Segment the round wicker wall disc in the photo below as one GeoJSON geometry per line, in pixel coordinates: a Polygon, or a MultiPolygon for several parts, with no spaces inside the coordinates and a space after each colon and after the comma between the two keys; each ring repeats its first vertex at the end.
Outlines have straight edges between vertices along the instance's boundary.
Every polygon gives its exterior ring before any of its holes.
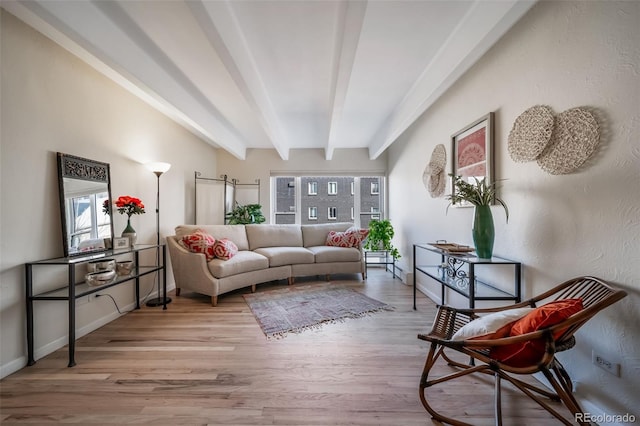
{"type": "Polygon", "coordinates": [[[551,141],[537,160],[539,166],[545,171],[554,175],[571,173],[581,166],[593,153],[599,144],[600,136],[599,126],[593,114],[584,108],[573,108],[563,112],[556,117],[556,122],[551,141]]]}
{"type": "Polygon", "coordinates": [[[543,105],[537,105],[526,110],[516,119],[508,137],[508,151],[512,159],[517,162],[526,162],[535,160],[543,151],[549,142],[552,134],[554,123],[553,111],[550,107],[543,105]]]}
{"type": "Polygon", "coordinates": [[[441,196],[444,194],[446,183],[445,173],[446,161],[446,150],[443,144],[438,144],[434,149],[431,155],[431,159],[425,168],[423,175],[423,182],[425,186],[432,198],[436,198],[441,196]]]}

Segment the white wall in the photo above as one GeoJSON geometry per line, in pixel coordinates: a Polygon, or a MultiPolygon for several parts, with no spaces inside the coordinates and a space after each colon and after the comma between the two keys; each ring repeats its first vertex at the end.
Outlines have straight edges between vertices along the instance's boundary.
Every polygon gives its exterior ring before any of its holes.
{"type": "MultiPolygon", "coordinates": [[[[446,200],[430,198],[422,184],[421,175],[436,144],[444,143],[451,156],[450,135],[490,111],[496,112],[495,152],[496,178],[505,180],[501,195],[510,208],[510,220],[507,225],[501,207],[493,208],[496,225],[495,254],[522,261],[524,265],[524,295],[529,297],[575,276],[594,275],[611,281],[628,290],[628,297],[600,314],[577,333],[577,347],[559,356],[574,379],[578,396],[610,414],[634,413],[640,419],[638,385],[640,381],[640,233],[640,52],[640,2],[546,2],[539,3],[389,149],[390,215],[405,262],[410,262],[411,244],[442,239],[472,245],[471,231],[472,209],[450,209],[445,216],[446,200]],[[573,174],[560,176],[547,175],[534,163],[515,163],[509,157],[506,146],[508,134],[516,117],[526,109],[537,104],[550,105],[557,114],[569,108],[584,106],[594,108],[602,128],[601,146],[589,164],[573,174]],[[591,363],[592,348],[622,365],[622,378],[608,374],[591,363]]],[[[427,292],[437,290],[436,286],[424,279],[421,284],[427,292]]]]}
{"type": "Polygon", "coordinates": [[[368,149],[335,149],[332,161],[326,161],[324,151],[320,149],[294,149],[290,151],[289,160],[282,160],[275,149],[252,149],[247,151],[246,159],[242,161],[223,151],[219,151],[217,166],[219,174],[227,174],[229,179],[237,179],[242,183],[254,183],[256,179],[260,179],[261,187],[260,201],[263,207],[262,211],[268,222],[271,203],[270,196],[270,176],[274,173],[278,174],[287,173],[303,174],[326,173],[344,174],[359,173],[385,174],[387,161],[386,153],[373,160],[369,160],[368,149]]]}
{"type": "MultiPolygon", "coordinates": [[[[215,175],[217,150],[199,139],[5,11],[1,11],[2,15],[1,31],[2,79],[1,115],[0,306],[0,364],[2,377],[26,365],[26,347],[24,262],[63,256],[57,182],[56,151],[110,163],[112,179],[112,196],[128,195],[137,196],[146,204],[146,214],[132,217],[132,224],[138,233],[138,243],[156,243],[155,220],[156,177],[142,165],[148,161],[163,161],[171,163],[173,167],[161,177],[161,235],[169,235],[177,224],[193,222],[193,174],[195,170],[215,175]]],[[[66,304],[62,302],[36,302],[36,358],[66,344],[66,304]]],[[[78,307],[77,326],[83,334],[117,316],[113,303],[105,297],[78,307]]],[[[107,291],[113,295],[122,309],[134,302],[133,284],[124,284],[107,291]]],[[[118,237],[126,225],[126,216],[115,214],[114,231],[118,237]]],[[[141,294],[146,295],[154,286],[150,278],[141,284],[141,294]]],[[[174,286],[171,271],[167,274],[169,288],[174,286]]]]}

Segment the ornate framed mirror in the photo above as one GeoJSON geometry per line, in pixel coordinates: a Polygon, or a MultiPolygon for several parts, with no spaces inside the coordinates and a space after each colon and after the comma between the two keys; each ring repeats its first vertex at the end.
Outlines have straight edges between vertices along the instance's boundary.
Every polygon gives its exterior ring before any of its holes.
{"type": "Polygon", "coordinates": [[[104,251],[110,248],[110,243],[113,239],[112,203],[110,185],[110,169],[109,164],[57,152],[62,231],[63,235],[64,257],[75,256],[104,251]]]}

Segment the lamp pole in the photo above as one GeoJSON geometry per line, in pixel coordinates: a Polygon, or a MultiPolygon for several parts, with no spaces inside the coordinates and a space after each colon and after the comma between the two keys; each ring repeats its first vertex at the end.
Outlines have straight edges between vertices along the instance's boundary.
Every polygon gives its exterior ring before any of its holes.
{"type": "MultiPolygon", "coordinates": [[[[157,179],[156,210],[156,246],[156,266],[160,265],[160,220],[159,216],[160,206],[159,202],[160,198],[160,177],[164,172],[168,171],[171,165],[167,163],[150,163],[145,166],[156,175],[157,179]]],[[[157,293],[158,297],[147,301],[146,305],[150,307],[164,306],[172,301],[166,294],[162,294],[160,287],[160,279],[157,273],[157,283],[158,289],[157,293]]]]}

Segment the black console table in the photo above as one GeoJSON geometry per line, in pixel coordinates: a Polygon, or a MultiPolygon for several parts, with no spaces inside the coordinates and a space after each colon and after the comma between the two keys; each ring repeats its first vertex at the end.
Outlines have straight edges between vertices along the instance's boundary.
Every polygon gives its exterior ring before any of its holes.
{"type": "Polygon", "coordinates": [[[516,303],[521,302],[521,263],[495,256],[490,259],[480,259],[473,253],[453,253],[445,251],[427,244],[413,244],[413,308],[416,309],[416,278],[418,272],[423,273],[441,284],[441,304],[445,304],[445,292],[447,288],[452,290],[468,298],[469,302],[469,308],[475,308],[475,301],[484,300],[507,300],[516,303]],[[493,284],[476,278],[477,269],[488,268],[497,265],[513,265],[514,274],[513,291],[504,289],[493,284]],[[431,257],[426,263],[419,262],[418,252],[423,252],[420,258],[431,257]]]}
{"type": "MultiPolygon", "coordinates": [[[[57,301],[66,301],[68,305],[69,360],[68,367],[75,366],[75,337],[76,299],[93,294],[135,279],[136,310],[140,308],[140,296],[139,291],[140,277],[159,271],[162,278],[164,295],[166,296],[166,245],[161,245],[136,245],[132,248],[110,250],[89,256],[65,257],[26,263],[26,301],[28,360],[28,365],[35,365],[34,352],[34,301],[42,300],[57,301]],[[78,282],[76,278],[76,267],[97,260],[121,256],[133,253],[135,268],[129,275],[117,276],[109,282],[99,286],[90,286],[82,281],[78,282]],[[52,289],[35,294],[33,280],[34,268],[55,265],[68,267],[68,282],[57,285],[52,289]],[[149,266],[140,266],[140,253],[148,250],[161,249],[161,256],[154,256],[156,264],[149,266]],[[162,263],[158,263],[161,257],[162,263]]],[[[162,309],[167,309],[165,303],[162,309]]]]}

